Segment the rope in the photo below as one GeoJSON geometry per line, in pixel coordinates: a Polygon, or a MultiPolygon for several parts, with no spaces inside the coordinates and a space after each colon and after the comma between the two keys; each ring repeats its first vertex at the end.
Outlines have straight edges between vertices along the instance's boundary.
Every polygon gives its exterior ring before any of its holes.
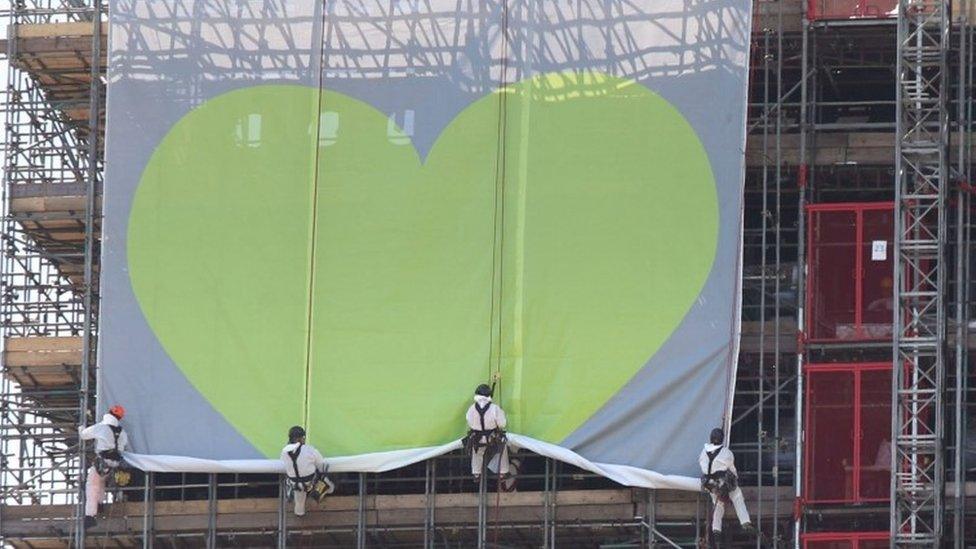
{"type": "MultiPolygon", "coordinates": [[[[504,277],[503,273],[504,253],[505,186],[506,164],[507,157],[505,144],[507,129],[507,93],[504,89],[506,84],[507,68],[509,17],[508,0],[502,0],[501,40],[501,87],[502,91],[499,95],[499,119],[498,136],[499,148],[496,166],[496,179],[500,184],[501,239],[498,245],[498,271],[502,273],[499,279],[498,300],[501,300],[504,277]]],[[[496,499],[495,503],[493,537],[492,545],[498,546],[501,483],[502,477],[502,460],[506,457],[507,441],[503,439],[504,444],[498,454],[498,470],[496,482],[496,499]]],[[[496,345],[496,370],[500,372],[502,329],[501,306],[499,302],[499,309],[496,345]]],[[[499,387],[499,394],[498,398],[499,406],[502,400],[501,393],[501,377],[497,380],[499,387]]],[[[496,213],[498,210],[498,202],[496,198],[496,213]]]]}
{"type": "MultiPolygon", "coordinates": [[[[307,301],[307,329],[305,355],[305,382],[303,402],[303,423],[308,429],[310,410],[311,360],[313,309],[315,270],[316,235],[318,211],[318,169],[320,158],[321,114],[323,103],[323,78],[325,58],[325,40],[323,37],[320,52],[317,82],[317,108],[313,117],[315,129],[313,142],[312,191],[311,214],[310,256],[309,282],[307,301]]],[[[326,23],[326,11],[323,5],[321,18],[323,29],[323,36],[326,23]]]]}
{"type": "MultiPolygon", "coordinates": [[[[499,97],[499,109],[496,163],[495,168],[496,191],[494,220],[494,234],[493,251],[495,255],[492,272],[492,291],[495,292],[496,276],[498,287],[497,294],[493,294],[491,307],[492,331],[489,354],[489,372],[494,367],[496,371],[500,371],[502,330],[501,307],[500,301],[502,296],[504,252],[505,189],[506,167],[507,99],[506,84],[507,70],[509,11],[507,0],[502,0],[502,16],[500,33],[501,45],[501,77],[499,97]],[[497,311],[497,326],[493,325],[497,311]]],[[[504,445],[498,455],[498,470],[496,482],[496,493],[493,526],[493,547],[498,545],[501,484],[502,476],[502,462],[506,449],[504,445]]],[[[496,383],[499,387],[498,405],[502,404],[500,378],[492,382],[493,396],[496,383]]],[[[487,460],[485,460],[483,472],[487,472],[487,460]]]]}
{"type": "Polygon", "coordinates": [[[493,264],[491,281],[492,287],[491,317],[489,345],[489,372],[500,369],[502,332],[501,307],[502,286],[504,279],[503,273],[506,163],[507,99],[506,85],[508,49],[507,45],[509,21],[507,0],[503,0],[501,5],[502,13],[500,34],[501,44],[501,55],[500,59],[501,75],[498,95],[499,113],[497,128],[495,175],[495,206],[493,216],[494,231],[493,238],[493,264]],[[497,327],[495,322],[497,315],[497,327]]]}

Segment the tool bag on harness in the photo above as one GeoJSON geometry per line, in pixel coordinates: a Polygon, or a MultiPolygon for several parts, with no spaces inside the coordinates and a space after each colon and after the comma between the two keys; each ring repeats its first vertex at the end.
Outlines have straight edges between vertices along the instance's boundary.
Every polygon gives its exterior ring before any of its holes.
{"type": "Polygon", "coordinates": [[[507,442],[505,434],[501,429],[486,429],[485,416],[492,404],[489,400],[483,407],[476,403],[474,404],[477,414],[478,412],[481,429],[469,429],[467,435],[462,439],[462,443],[465,453],[470,456],[482,448],[485,448],[484,459],[484,463],[490,463],[492,459],[503,451],[507,442]]]}
{"type": "Polygon", "coordinates": [[[704,490],[714,494],[718,497],[723,498],[727,498],[730,492],[734,490],[737,486],[737,480],[736,475],[729,470],[716,471],[712,471],[713,464],[718,455],[724,447],[719,447],[711,452],[705,452],[708,459],[708,472],[702,476],[701,483],[704,490]]]}
{"type": "Polygon", "coordinates": [[[317,502],[321,501],[321,498],[334,490],[334,485],[321,472],[317,471],[308,475],[300,476],[297,460],[304,444],[300,443],[294,451],[286,452],[292,463],[292,469],[295,475],[287,475],[287,479],[289,487],[292,491],[302,491],[317,502]]]}

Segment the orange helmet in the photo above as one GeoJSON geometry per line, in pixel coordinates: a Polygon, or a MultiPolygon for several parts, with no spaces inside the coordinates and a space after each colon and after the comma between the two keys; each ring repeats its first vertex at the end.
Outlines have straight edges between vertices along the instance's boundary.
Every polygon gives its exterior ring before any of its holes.
{"type": "Polygon", "coordinates": [[[120,420],[124,417],[125,413],[125,409],[120,405],[114,405],[108,410],[109,414],[113,415],[115,417],[120,420]]]}

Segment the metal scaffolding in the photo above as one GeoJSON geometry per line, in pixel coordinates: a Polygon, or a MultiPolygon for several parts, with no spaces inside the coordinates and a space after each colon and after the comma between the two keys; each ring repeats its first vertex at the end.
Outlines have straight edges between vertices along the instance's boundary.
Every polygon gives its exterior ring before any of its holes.
{"type": "MultiPolygon", "coordinates": [[[[947,0],[901,0],[899,18],[867,17],[838,21],[816,18],[813,2],[758,0],[753,30],[745,200],[742,345],[730,441],[760,536],[752,538],[727,528],[723,542],[732,547],[817,546],[810,534],[888,530],[898,543],[931,544],[950,535],[958,548],[976,543],[972,497],[963,487],[976,479],[967,451],[974,384],[970,362],[972,303],[973,84],[974,36],[970,18],[951,18],[947,0]],[[894,361],[892,504],[807,502],[804,481],[814,473],[807,460],[806,384],[809,364],[894,361]],[[831,202],[894,201],[897,207],[894,341],[814,340],[808,320],[808,206],[831,202]]],[[[494,480],[475,485],[466,474],[463,455],[451,454],[387,474],[337,475],[338,493],[300,521],[291,516],[280,479],[272,475],[139,474],[131,487],[115,491],[98,528],[86,533],[82,519],[84,458],[79,451],[76,426],[91,419],[98,320],[98,281],[106,20],[100,0],[17,0],[3,15],[9,26],[5,49],[9,66],[4,94],[4,165],[0,315],[3,346],[0,398],[0,537],[18,547],[33,543],[176,547],[328,545],[340,547],[559,546],[696,547],[706,537],[708,503],[702,495],[622,488],[588,473],[536,456],[520,453],[518,492],[497,493],[494,480]],[[74,25],[62,34],[30,34],[42,24],[74,25]]],[[[212,77],[229,77],[261,58],[222,58],[214,45],[212,77]]],[[[326,49],[331,66],[375,66],[370,50],[348,59],[326,49]]],[[[206,78],[173,84],[191,104],[206,78]]],[[[312,66],[299,52],[274,51],[270,63],[295,55],[298,69],[312,66]]],[[[228,12],[228,16],[260,19],[260,13],[228,12]]],[[[451,44],[443,44],[443,63],[450,63],[451,44]]],[[[389,59],[421,63],[396,51],[389,59]]],[[[404,15],[391,6],[390,19],[404,15]]]]}
{"type": "Polygon", "coordinates": [[[894,359],[892,397],[892,421],[891,538],[896,546],[939,545],[943,534],[944,486],[944,398],[946,370],[947,310],[945,305],[946,273],[948,162],[949,143],[947,61],[950,38],[949,4],[941,0],[900,0],[899,7],[897,45],[897,113],[895,202],[896,206],[894,251],[895,257],[894,359]]]}
{"type": "MultiPolygon", "coordinates": [[[[93,354],[82,351],[91,348],[97,319],[97,274],[93,269],[98,245],[94,194],[101,182],[100,134],[87,119],[100,117],[101,108],[83,102],[90,84],[77,80],[77,70],[88,73],[91,85],[99,84],[104,66],[86,51],[58,69],[44,72],[35,60],[21,54],[18,30],[33,25],[82,24],[92,20],[92,6],[77,2],[13,2],[4,17],[8,23],[8,39],[4,41],[8,72],[3,94],[4,154],[2,241],[3,255],[0,265],[0,314],[4,343],[0,445],[3,460],[0,481],[4,502],[39,505],[73,502],[79,489],[77,425],[84,422],[88,404],[82,393],[93,378],[93,354]],[[60,200],[63,207],[51,207],[60,200]]],[[[100,42],[85,40],[85,51],[100,42]]]]}

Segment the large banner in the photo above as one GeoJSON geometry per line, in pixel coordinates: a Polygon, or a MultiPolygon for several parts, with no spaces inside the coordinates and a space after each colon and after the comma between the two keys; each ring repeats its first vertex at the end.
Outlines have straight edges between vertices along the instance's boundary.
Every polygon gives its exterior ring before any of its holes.
{"type": "Polygon", "coordinates": [[[342,470],[385,471],[454,448],[466,429],[463,417],[476,385],[498,378],[495,401],[507,411],[514,443],[636,486],[678,486],[674,475],[696,475],[696,456],[708,431],[728,418],[738,342],[741,221],[750,4],[749,0],[395,0],[387,3],[361,0],[118,0],[111,8],[100,348],[99,403],[123,403],[137,464],[157,470],[272,470],[289,426],[303,423],[312,441],[342,470]]]}

